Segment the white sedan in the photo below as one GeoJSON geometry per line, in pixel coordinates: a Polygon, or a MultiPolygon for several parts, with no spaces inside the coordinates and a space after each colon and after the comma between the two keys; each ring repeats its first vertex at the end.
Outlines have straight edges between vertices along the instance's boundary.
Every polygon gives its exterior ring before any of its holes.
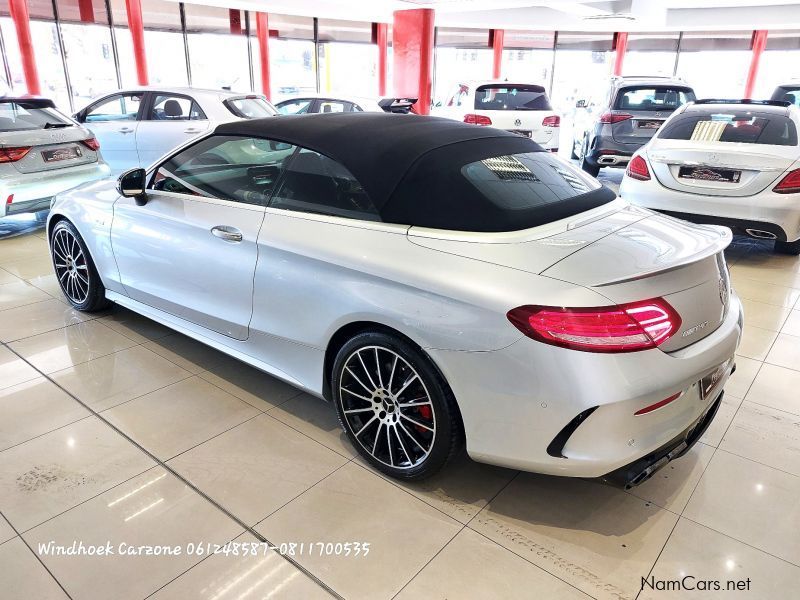
{"type": "Polygon", "coordinates": [[[553,109],[544,87],[535,84],[486,81],[459,83],[444,103],[437,103],[431,111],[432,115],[453,119],[480,126],[490,126],[508,131],[531,139],[547,150],[557,153],[559,144],[560,117],[553,109]]]}
{"type": "Polygon", "coordinates": [[[680,108],[666,121],[652,141],[636,153],[630,162],[620,188],[620,195],[631,203],[697,223],[720,224],[730,227],[734,232],[755,238],[775,240],[775,251],[795,255],[800,254],[800,147],[798,136],[800,125],[800,109],[784,101],[699,101],[680,108]]]}
{"type": "Polygon", "coordinates": [[[255,94],[245,95],[223,90],[209,90],[194,88],[169,88],[141,87],[112,93],[95,100],[74,115],[74,119],[90,130],[100,142],[105,160],[115,175],[130,168],[146,167],[174,148],[194,137],[212,130],[219,124],[237,120],[272,116],[278,113],[264,96],[255,94]]]}
{"type": "Polygon", "coordinates": [[[408,113],[415,102],[416,98],[401,98],[387,97],[379,98],[345,95],[317,93],[294,97],[278,102],[275,106],[280,113],[288,115],[299,114],[356,112],[375,112],[408,113]]]}

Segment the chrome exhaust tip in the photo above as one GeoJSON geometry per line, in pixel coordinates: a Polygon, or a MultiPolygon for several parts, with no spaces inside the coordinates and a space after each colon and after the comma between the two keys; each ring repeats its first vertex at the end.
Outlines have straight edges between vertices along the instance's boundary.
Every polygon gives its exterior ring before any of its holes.
{"type": "Polygon", "coordinates": [[[777,239],[777,235],[773,233],[764,230],[752,229],[749,228],[744,231],[750,236],[759,239],[768,239],[773,240],[777,239]]]}

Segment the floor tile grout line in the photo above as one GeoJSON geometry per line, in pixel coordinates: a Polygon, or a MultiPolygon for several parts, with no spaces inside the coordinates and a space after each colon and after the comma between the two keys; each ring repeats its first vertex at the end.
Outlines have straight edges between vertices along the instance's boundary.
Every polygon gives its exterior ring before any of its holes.
{"type": "Polygon", "coordinates": [[[548,575],[557,579],[580,593],[592,598],[597,598],[564,579],[557,574],[552,572],[540,565],[535,563],[512,547],[503,546],[503,545],[492,539],[482,532],[474,528],[467,524],[465,528],[482,537],[486,540],[494,544],[520,558],[529,564],[539,569],[548,575]]]}
{"type": "MultiPolygon", "coordinates": [[[[719,449],[712,445],[712,453],[708,461],[704,466],[700,475],[681,510],[680,513],[671,512],[677,515],[677,519],[654,561],[647,574],[648,578],[652,574],[660,558],[667,546],[670,540],[693,496],[700,484],[714,457],[719,449]]],[[[643,586],[636,594],[636,600],[638,599],[643,590],[643,586]]]]}
{"type": "MultiPolygon", "coordinates": [[[[50,576],[69,599],[72,600],[72,596],[69,594],[64,586],[55,576],[37,553],[36,553],[28,542],[20,533],[12,523],[6,518],[2,511],[0,511],[0,518],[4,519],[16,534],[16,535],[29,550],[34,557],[41,565],[50,576]]],[[[9,543],[11,540],[7,540],[9,543]]]]}
{"type": "Polygon", "coordinates": [[[794,567],[800,568],[800,563],[796,563],[776,555],[762,548],[756,546],[746,541],[742,540],[708,525],[702,522],[686,516],[681,516],[680,518],[707,529],[736,542],[746,546],[751,549],[761,553],[794,567]]]}
{"type": "MultiPolygon", "coordinates": [[[[261,542],[274,546],[266,537],[247,525],[243,521],[180,474],[116,426],[61,386],[46,374],[41,374],[66,393],[109,427],[137,448],[152,460],[182,482],[200,496],[245,530],[249,532],[261,542]]],[[[342,596],[303,566],[292,558],[278,553],[276,554],[282,558],[302,572],[320,587],[331,595],[342,600],[342,596]]],[[[42,372],[2,341],[4,346],[35,369],[41,373],[42,372]]]]}
{"type": "Polygon", "coordinates": [[[6,448],[0,449],[0,456],[4,452],[17,448],[32,441],[78,423],[82,421],[93,417],[95,415],[87,414],[79,418],[42,433],[33,436],[6,448]]]}
{"type": "Polygon", "coordinates": [[[392,595],[390,600],[394,600],[408,585],[416,579],[419,574],[427,568],[452,542],[460,533],[466,529],[466,524],[459,523],[461,526],[457,532],[421,567],[406,581],[396,593],[392,595]]]}
{"type": "Polygon", "coordinates": [[[311,440],[323,447],[348,460],[348,462],[353,460],[355,458],[353,456],[349,456],[326,445],[300,430],[287,423],[283,422],[274,415],[270,414],[268,410],[262,414],[264,414],[270,417],[279,423],[289,428],[311,440]]]}
{"type": "Polygon", "coordinates": [[[796,417],[800,417],[800,411],[796,412],[789,411],[784,409],[780,409],[775,407],[771,405],[765,404],[763,402],[759,402],[755,400],[742,399],[742,400],[754,405],[772,410],[796,417]]]}
{"type": "MultiPolygon", "coordinates": [[[[40,299],[28,300],[23,304],[16,306],[11,306],[4,308],[0,308],[0,316],[7,311],[34,305],[45,302],[48,302],[56,299],[48,294],[47,298],[40,299]]],[[[0,288],[4,285],[12,285],[10,284],[0,284],[0,288]]]]}
{"type": "Polygon", "coordinates": [[[795,478],[800,478],[800,474],[790,472],[780,468],[755,460],[751,458],[723,448],[718,448],[719,451],[729,454],[748,461],[761,466],[766,467],[773,470],[795,478]]]}

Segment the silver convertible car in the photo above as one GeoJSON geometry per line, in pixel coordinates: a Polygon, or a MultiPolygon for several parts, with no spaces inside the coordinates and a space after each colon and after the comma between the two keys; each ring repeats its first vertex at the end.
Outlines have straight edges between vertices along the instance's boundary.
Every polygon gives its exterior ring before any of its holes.
{"type": "Polygon", "coordinates": [[[463,444],[475,460],[556,475],[598,477],[634,486],[693,445],[714,418],[742,331],[742,308],[731,288],[723,253],[732,236],[727,228],[694,225],[629,205],[595,180],[542,149],[532,140],[494,129],[416,115],[351,113],[293,116],[230,123],[178,149],[148,169],[128,170],[119,180],[91,183],[57,197],[47,227],[55,270],[68,299],[79,310],[95,311],[114,301],[333,403],[352,443],[373,466],[392,476],[412,480],[436,473],[463,444]]]}

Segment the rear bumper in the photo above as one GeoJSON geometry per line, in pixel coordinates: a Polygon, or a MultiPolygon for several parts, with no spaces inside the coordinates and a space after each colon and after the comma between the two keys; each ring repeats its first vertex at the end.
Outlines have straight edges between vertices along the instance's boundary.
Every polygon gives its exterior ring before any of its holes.
{"type": "Polygon", "coordinates": [[[610,483],[622,486],[629,489],[643,483],[671,461],[682,456],[688,452],[703,435],[710,425],[716,415],[724,395],[722,390],[707,411],[698,419],[672,440],[647,455],[602,477],[610,483]]]}
{"type": "Polygon", "coordinates": [[[28,174],[18,173],[9,174],[5,172],[0,180],[0,217],[8,215],[47,209],[53,196],[83,183],[100,179],[110,175],[110,169],[104,162],[100,161],[94,163],[61,169],[28,174]],[[10,203],[6,200],[13,195],[10,203]]]}
{"type": "Polygon", "coordinates": [[[528,471],[575,477],[602,477],[645,459],[683,434],[708,411],[716,397],[701,397],[699,381],[725,363],[729,365],[713,394],[719,395],[733,368],[733,358],[741,337],[742,315],[739,299],[732,293],[729,311],[723,323],[710,335],[687,347],[671,353],[653,350],[624,354],[605,354],[582,352],[554,347],[524,338],[504,349],[493,352],[459,352],[428,350],[453,390],[462,414],[468,453],[475,460],[528,471]],[[678,393],[683,392],[681,397],[657,410],[637,416],[637,411],[678,393]],[[586,412],[590,413],[565,435],[560,435],[578,416],[586,412]],[[558,453],[553,450],[556,441],[560,447],[558,453]]]}
{"type": "Polygon", "coordinates": [[[591,144],[588,150],[586,159],[589,163],[602,167],[610,167],[625,168],[635,152],[645,144],[647,139],[640,144],[632,143],[623,143],[615,141],[610,133],[603,132],[591,139],[591,144]]]}
{"type": "Polygon", "coordinates": [[[686,193],[666,188],[656,180],[640,181],[625,177],[620,186],[620,195],[628,202],[689,221],[702,224],[715,224],[727,226],[739,234],[790,242],[800,238],[800,194],[776,194],[768,190],[757,195],[740,197],[728,196],[714,196],[686,193]],[[753,230],[771,233],[776,237],[754,235],[747,230],[753,230]]]}

